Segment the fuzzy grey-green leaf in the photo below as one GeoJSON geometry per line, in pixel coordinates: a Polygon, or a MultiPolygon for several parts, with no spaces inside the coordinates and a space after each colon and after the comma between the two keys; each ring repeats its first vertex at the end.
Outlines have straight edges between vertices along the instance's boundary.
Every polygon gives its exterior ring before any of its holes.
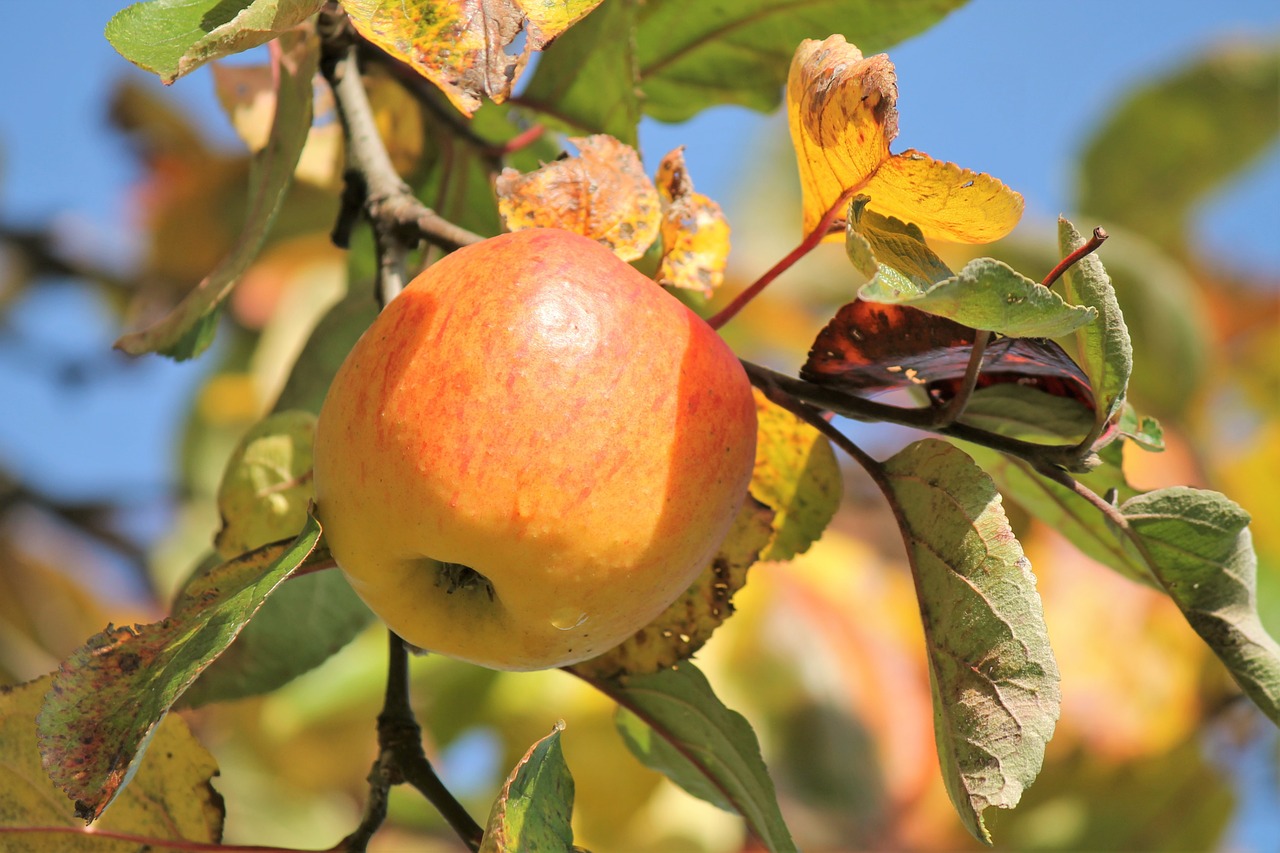
{"type": "Polygon", "coordinates": [[[1069,304],[1057,293],[1022,275],[1004,263],[990,258],[979,258],[969,262],[958,274],[925,288],[901,286],[901,277],[886,275],[884,266],[859,292],[860,298],[872,302],[906,305],[953,320],[964,325],[1012,337],[1059,337],[1070,333],[1095,319],[1099,312],[1094,308],[1069,304]]]}
{"type": "Polygon", "coordinates": [[[867,209],[870,198],[860,194],[851,201],[846,228],[846,252],[856,268],[869,278],[874,277],[883,268],[889,268],[922,292],[936,283],[952,277],[954,273],[928,246],[919,227],[867,209]]]}
{"type": "Polygon", "coordinates": [[[1185,487],[1175,487],[1137,495],[1119,507],[1151,557],[1151,567],[1193,628],[1225,664],[1241,687],[1272,721],[1280,725],[1280,644],[1269,634],[1259,618],[1256,596],[1257,560],[1247,527],[1251,517],[1240,507],[1219,493],[1185,487]]]}
{"type": "Polygon", "coordinates": [[[934,704],[935,735],[946,788],[966,827],[980,840],[991,842],[981,814],[988,807],[1012,808],[1038,773],[1060,710],[1058,676],[1031,567],[1011,530],[993,481],[962,451],[944,441],[929,439],[911,445],[884,463],[882,484],[898,518],[915,577],[925,634],[934,704]]]}
{"type": "MultiPolygon", "coordinates": [[[[1132,347],[1128,331],[1110,279],[1095,252],[1081,259],[1067,270],[1061,279],[1065,297],[1070,302],[1096,309],[1097,317],[1074,332],[1077,353],[1075,359],[1084,370],[1094,391],[1096,416],[1093,438],[1097,437],[1117,413],[1124,401],[1132,366],[1132,347]]],[[[1059,248],[1064,257],[1085,245],[1086,241],[1068,220],[1059,219],[1059,248]]]]}

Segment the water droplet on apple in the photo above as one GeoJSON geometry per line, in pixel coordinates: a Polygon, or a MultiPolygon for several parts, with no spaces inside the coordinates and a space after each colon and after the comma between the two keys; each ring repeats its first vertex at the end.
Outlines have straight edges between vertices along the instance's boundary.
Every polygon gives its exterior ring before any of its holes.
{"type": "Polygon", "coordinates": [[[553,614],[551,621],[552,626],[558,630],[567,631],[577,627],[587,620],[587,614],[575,608],[562,608],[553,614]]]}

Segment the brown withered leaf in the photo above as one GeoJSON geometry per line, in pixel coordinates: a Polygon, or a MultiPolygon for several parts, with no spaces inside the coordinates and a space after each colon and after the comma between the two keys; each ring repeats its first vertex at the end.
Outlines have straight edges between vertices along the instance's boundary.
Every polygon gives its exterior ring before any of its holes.
{"type": "Polygon", "coordinates": [[[605,134],[568,140],[579,150],[578,156],[560,159],[526,175],[508,167],[497,179],[496,188],[500,213],[507,228],[512,231],[541,227],[559,228],[586,236],[607,246],[625,261],[632,261],[642,256],[658,235],[661,219],[659,192],[646,174],[636,150],[605,134]]]}
{"type": "Polygon", "coordinates": [[[340,0],[351,21],[362,35],[396,58],[405,61],[442,90],[458,110],[469,117],[481,104],[481,95],[487,95],[496,103],[506,100],[533,52],[543,50],[552,40],[594,9],[602,0],[558,0],[553,4],[540,0],[402,0],[393,4],[374,0],[340,0]],[[523,31],[527,37],[520,53],[508,53],[523,31]]]}
{"type": "Polygon", "coordinates": [[[663,249],[657,280],[662,285],[694,290],[709,296],[722,283],[730,249],[730,228],[720,206],[705,195],[695,192],[684,161],[684,147],[680,146],[669,153],[660,162],[656,177],[657,188],[662,204],[661,232],[663,249]]]}
{"type": "MultiPolygon", "coordinates": [[[[858,393],[876,393],[914,386],[923,387],[935,401],[952,397],[957,380],[965,374],[976,330],[950,320],[906,306],[872,303],[859,299],[842,307],[833,320],[819,333],[800,375],[809,381],[858,393]]],[[[1094,405],[1092,387],[1080,367],[1053,341],[1030,338],[998,338],[985,350],[978,388],[1009,381],[1030,386],[1056,396],[1074,399],[1091,409],[1094,405]]]]}
{"type": "Polygon", "coordinates": [[[821,41],[805,40],[794,54],[787,85],[788,120],[799,166],[803,195],[803,225],[808,234],[848,191],[869,195],[871,209],[919,226],[925,236],[966,243],[987,243],[1006,235],[1018,223],[1023,207],[1022,197],[991,176],[937,160],[913,149],[894,155],[888,149],[898,131],[896,71],[886,55],[867,57],[838,34],[821,41]]]}

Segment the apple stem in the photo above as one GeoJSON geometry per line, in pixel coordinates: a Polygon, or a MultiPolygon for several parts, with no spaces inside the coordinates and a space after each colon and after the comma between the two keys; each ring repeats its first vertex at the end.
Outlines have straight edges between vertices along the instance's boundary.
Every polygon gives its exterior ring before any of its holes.
{"type": "Polygon", "coordinates": [[[470,851],[478,851],[485,832],[440,780],[426,756],[422,743],[422,732],[411,707],[409,681],[409,656],[406,644],[398,635],[389,631],[388,676],[383,708],[377,719],[379,754],[369,773],[370,794],[361,823],[336,849],[362,852],[387,815],[389,791],[393,785],[408,783],[418,790],[440,813],[470,851]]]}
{"type": "Polygon", "coordinates": [[[1092,236],[1089,240],[1064,258],[1051,270],[1041,283],[1045,287],[1050,287],[1072,266],[1083,258],[1096,251],[1109,236],[1105,229],[1099,226],[1094,229],[1092,236]]]}
{"type": "Polygon", "coordinates": [[[706,322],[714,329],[720,329],[765,288],[769,284],[819,245],[831,231],[837,219],[859,187],[853,187],[846,191],[831,207],[815,227],[805,237],[800,244],[733,299],[732,301],[706,322]]]}

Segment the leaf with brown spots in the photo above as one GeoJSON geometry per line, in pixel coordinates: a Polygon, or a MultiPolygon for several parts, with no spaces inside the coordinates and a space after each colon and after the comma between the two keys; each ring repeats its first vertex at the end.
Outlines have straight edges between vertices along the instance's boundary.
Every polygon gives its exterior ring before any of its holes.
{"type": "Polygon", "coordinates": [[[406,62],[439,87],[460,111],[469,117],[481,104],[482,94],[499,103],[506,100],[533,52],[543,50],[551,41],[594,9],[602,0],[558,0],[555,4],[536,0],[404,0],[392,4],[377,0],[340,0],[354,26],[365,37],[396,58],[406,62]],[[523,31],[527,38],[519,53],[509,51],[523,31]]]}
{"type": "MultiPolygon", "coordinates": [[[[36,718],[54,677],[45,676],[25,684],[0,688],[0,767],[0,847],[8,853],[120,853],[140,850],[139,843],[114,842],[92,831],[84,831],[68,802],[51,781],[42,765],[36,739],[36,718]],[[65,827],[67,832],[22,832],[23,827],[65,827]]],[[[200,745],[181,718],[175,715],[157,725],[147,758],[141,762],[129,788],[95,830],[127,833],[152,838],[214,843],[220,842],[224,815],[223,800],[210,784],[218,769],[213,757],[200,745]]]]}
{"type": "Polygon", "coordinates": [[[823,41],[805,40],[794,54],[787,85],[788,119],[801,177],[805,234],[810,232],[845,194],[855,192],[870,196],[872,209],[919,226],[925,236],[967,243],[987,243],[1005,236],[1019,221],[1023,207],[1022,197],[991,176],[937,160],[913,149],[894,155],[889,148],[898,131],[896,71],[886,55],[867,57],[838,34],[823,41]]]}
{"type": "Polygon", "coordinates": [[[634,149],[607,135],[569,139],[579,149],[579,155],[554,161],[531,173],[523,174],[509,167],[498,177],[496,185],[500,213],[507,228],[512,231],[534,228],[560,228],[594,239],[613,250],[622,260],[631,261],[640,258],[657,237],[661,219],[660,201],[657,189],[645,173],[638,154],[634,149]]]}
{"type": "Polygon", "coordinates": [[[320,527],[312,517],[295,542],[262,547],[208,572],[184,591],[171,616],[157,623],[130,628],[109,626],[70,656],[55,674],[36,723],[44,768],[55,784],[76,801],[76,814],[90,822],[100,817],[133,775],[153,733],[185,689],[233,640],[273,590],[312,554],[319,540],[320,527]]]}
{"type": "Polygon", "coordinates": [[[661,285],[693,290],[708,296],[722,283],[730,249],[730,228],[720,206],[705,195],[696,192],[686,170],[682,146],[668,153],[659,164],[656,182],[662,205],[661,235],[663,252],[657,279],[661,285]]]}

